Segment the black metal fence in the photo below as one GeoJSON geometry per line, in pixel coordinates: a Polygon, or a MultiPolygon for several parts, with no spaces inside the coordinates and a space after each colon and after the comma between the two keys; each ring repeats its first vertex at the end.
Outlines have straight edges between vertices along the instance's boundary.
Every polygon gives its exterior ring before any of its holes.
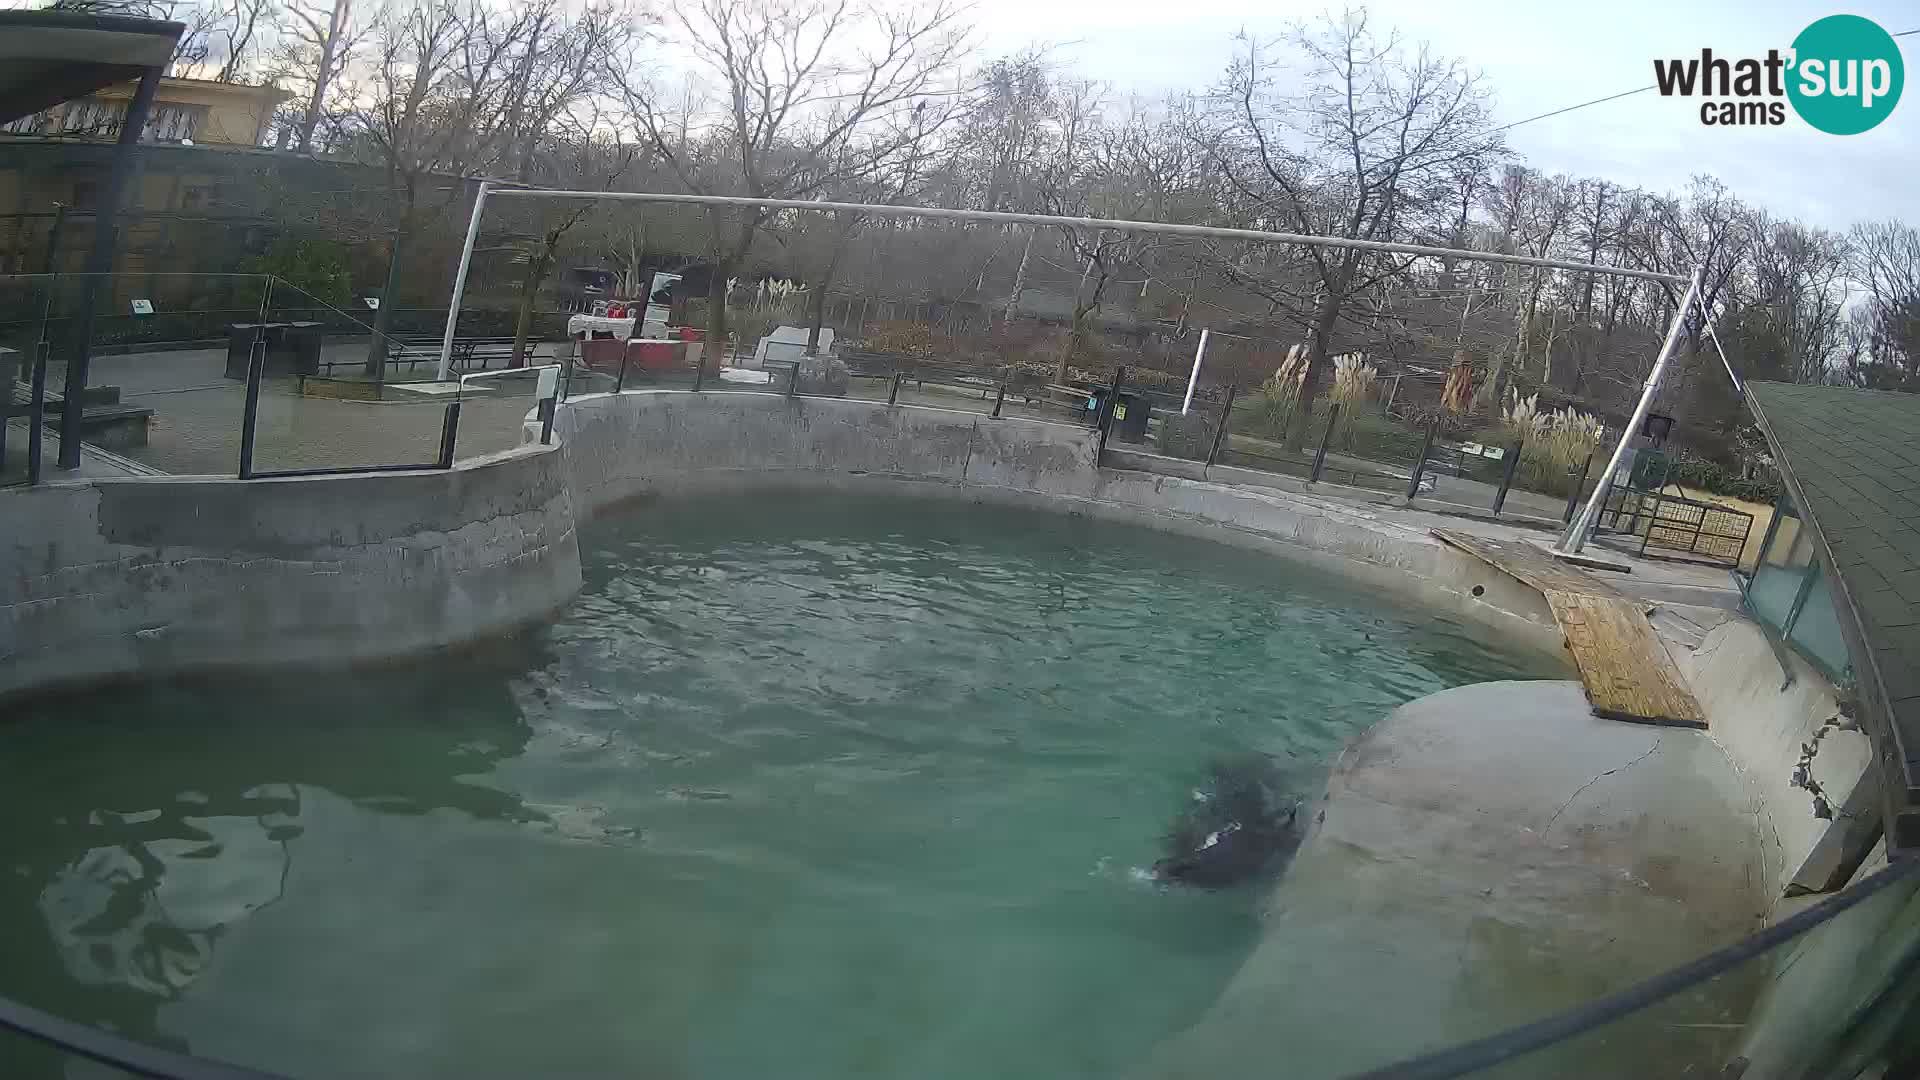
{"type": "Polygon", "coordinates": [[[1611,490],[1596,518],[1596,530],[1619,537],[1642,554],[1654,553],[1681,556],[1730,567],[1739,565],[1750,536],[1754,520],[1754,515],[1729,507],[1665,493],[1620,486],[1611,490]]]}
{"type": "Polygon", "coordinates": [[[264,275],[37,275],[0,275],[0,485],[40,484],[56,456],[82,476],[154,473],[251,477],[452,467],[452,450],[489,452],[519,444],[525,416],[541,407],[530,387],[555,350],[534,325],[523,347],[496,332],[500,323],[468,312],[451,349],[456,372],[504,369],[518,358],[520,375],[478,386],[438,381],[444,312],[391,312],[387,327],[376,330],[372,311],[349,313],[280,278],[264,275]]]}

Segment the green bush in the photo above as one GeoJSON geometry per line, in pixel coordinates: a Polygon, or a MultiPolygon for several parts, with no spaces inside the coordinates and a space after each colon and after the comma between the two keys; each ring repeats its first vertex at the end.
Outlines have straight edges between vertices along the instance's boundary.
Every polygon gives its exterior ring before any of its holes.
{"type": "Polygon", "coordinates": [[[1668,477],[1668,482],[1694,489],[1760,503],[1773,504],[1780,496],[1780,484],[1769,478],[1743,478],[1738,472],[1712,460],[1682,449],[1675,453],[1668,477]]]}
{"type": "Polygon", "coordinates": [[[267,252],[248,261],[245,272],[271,275],[306,293],[306,297],[282,296],[280,302],[291,304],[313,301],[339,308],[351,302],[351,277],[346,249],[339,244],[320,236],[285,233],[275,238],[267,252]]]}

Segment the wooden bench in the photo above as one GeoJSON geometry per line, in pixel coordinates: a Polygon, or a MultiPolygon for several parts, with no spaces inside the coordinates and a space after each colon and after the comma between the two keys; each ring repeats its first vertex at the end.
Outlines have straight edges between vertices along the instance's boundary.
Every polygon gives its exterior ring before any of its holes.
{"type": "MultiPolygon", "coordinates": [[[[511,361],[515,338],[508,337],[467,337],[453,339],[450,357],[454,371],[487,370],[490,360],[499,359],[504,366],[511,361]]],[[[389,362],[404,362],[411,367],[423,361],[438,364],[443,339],[440,335],[420,334],[391,336],[388,350],[389,362]]],[[[530,339],[528,343],[529,355],[537,343],[530,339]]]]}
{"type": "MultiPolygon", "coordinates": [[[[155,413],[153,408],[122,403],[118,386],[94,386],[83,391],[81,419],[79,433],[82,441],[109,449],[122,449],[147,445],[150,422],[155,413]]],[[[48,391],[44,399],[43,427],[57,431],[61,427],[64,404],[63,396],[48,391]]],[[[27,383],[15,381],[12,386],[10,415],[25,415],[31,404],[31,386],[27,383]]]]}

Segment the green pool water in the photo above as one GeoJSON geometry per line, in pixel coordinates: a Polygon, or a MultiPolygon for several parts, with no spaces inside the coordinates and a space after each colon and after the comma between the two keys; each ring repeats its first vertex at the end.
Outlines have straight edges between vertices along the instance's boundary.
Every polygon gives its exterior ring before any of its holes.
{"type": "MultiPolygon", "coordinates": [[[[1258,935],[1261,889],[1189,892],[1142,880],[1163,832],[1213,754],[1272,753],[1310,796],[1341,745],[1402,701],[1468,681],[1561,673],[1481,643],[1484,635],[1351,589],[1294,563],[1225,546],[1069,517],[949,503],[836,497],[666,499],[600,520],[581,534],[586,588],[556,623],[483,649],[386,671],[315,672],[132,688],[16,709],[0,731],[0,994],[150,1042],[305,1077],[1090,1077],[1114,1075],[1202,1015],[1258,935]]],[[[0,1035],[0,1076],[60,1075],[67,1062],[0,1035]]]]}

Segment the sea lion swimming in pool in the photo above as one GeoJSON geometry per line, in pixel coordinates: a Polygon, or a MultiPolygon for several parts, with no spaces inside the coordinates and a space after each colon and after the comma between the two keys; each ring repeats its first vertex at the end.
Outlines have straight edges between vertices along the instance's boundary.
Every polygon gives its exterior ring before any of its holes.
{"type": "Polygon", "coordinates": [[[1159,880],[1208,888],[1221,888],[1246,882],[1283,866],[1301,843],[1297,800],[1282,794],[1277,771],[1263,755],[1212,761],[1207,784],[1194,792],[1194,802],[1180,814],[1166,838],[1167,856],[1154,863],[1151,874],[1159,880]]]}

